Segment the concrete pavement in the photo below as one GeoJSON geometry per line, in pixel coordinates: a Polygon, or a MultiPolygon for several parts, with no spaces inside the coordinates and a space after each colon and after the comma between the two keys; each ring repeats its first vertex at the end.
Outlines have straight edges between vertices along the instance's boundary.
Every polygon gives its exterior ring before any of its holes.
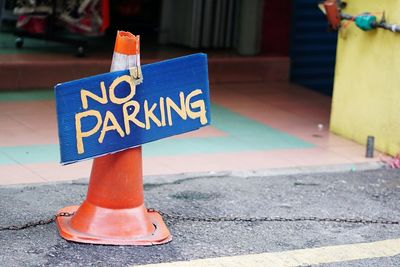
{"type": "MultiPolygon", "coordinates": [[[[337,252],[330,252],[331,261],[320,262],[324,266],[400,266],[400,256],[394,252],[389,253],[379,241],[394,240],[395,244],[400,237],[400,225],[362,224],[323,222],[201,222],[171,219],[165,220],[173,235],[173,241],[167,245],[148,247],[134,247],[87,245],[68,242],[59,237],[54,223],[17,231],[0,231],[0,256],[2,266],[127,266],[223,257],[240,256],[218,266],[248,266],[238,258],[251,254],[282,253],[288,257],[300,249],[311,249],[327,247],[327,251],[335,251],[337,245],[349,245],[348,251],[360,249],[364,251],[364,257],[347,258],[337,252]],[[367,243],[380,253],[376,258],[372,252],[371,257],[359,243],[367,243]]],[[[176,179],[162,178],[145,178],[145,194],[147,206],[160,210],[168,214],[180,214],[185,217],[213,218],[223,216],[244,217],[280,216],[289,218],[307,216],[338,218],[352,218],[400,220],[400,170],[379,169],[378,170],[290,174],[272,176],[219,173],[209,175],[181,176],[176,179]]],[[[71,182],[31,185],[6,186],[0,187],[0,227],[50,218],[60,207],[80,203],[86,195],[87,185],[85,180],[71,182]]]]}

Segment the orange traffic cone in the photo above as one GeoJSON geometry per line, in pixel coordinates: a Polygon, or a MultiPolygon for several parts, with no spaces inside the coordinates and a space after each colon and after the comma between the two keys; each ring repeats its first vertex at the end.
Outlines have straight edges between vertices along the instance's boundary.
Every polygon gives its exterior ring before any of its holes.
{"type": "MultiPolygon", "coordinates": [[[[144,205],[144,199],[142,175],[142,153],[141,146],[117,153],[104,156],[94,159],[92,168],[87,197],[81,206],[72,206],[61,209],[59,212],[75,213],[70,217],[57,217],[57,225],[61,236],[69,241],[98,244],[127,245],[151,245],[167,243],[172,239],[169,231],[158,212],[149,212],[144,205]]],[[[118,31],[116,40],[111,71],[129,68],[140,64],[139,53],[139,38],[128,32],[118,31]]]]}

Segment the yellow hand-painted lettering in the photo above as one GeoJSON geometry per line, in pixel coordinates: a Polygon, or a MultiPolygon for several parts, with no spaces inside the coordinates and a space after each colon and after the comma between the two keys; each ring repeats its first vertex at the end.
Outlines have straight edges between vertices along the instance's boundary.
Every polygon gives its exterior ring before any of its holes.
{"type": "Polygon", "coordinates": [[[144,110],[146,126],[146,130],[150,129],[150,118],[159,128],[161,125],[161,121],[155,116],[153,112],[157,105],[156,103],[153,104],[149,110],[148,103],[148,102],[146,99],[144,102],[144,110]]]}
{"type": "Polygon", "coordinates": [[[80,92],[82,107],[85,111],[75,114],[75,121],[77,148],[78,155],[85,153],[84,144],[84,139],[99,133],[97,141],[101,144],[104,142],[107,133],[115,131],[121,138],[131,134],[132,130],[132,126],[147,130],[151,130],[151,123],[158,127],[172,127],[174,123],[173,120],[199,119],[201,124],[204,125],[208,122],[205,103],[202,99],[193,101],[192,99],[204,93],[199,89],[195,89],[185,96],[184,92],[179,92],[179,103],[175,103],[171,97],[160,97],[157,102],[151,103],[147,100],[143,100],[142,104],[137,101],[133,100],[136,93],[136,88],[130,75],[124,75],[115,79],[110,85],[107,92],[107,90],[103,80],[100,84],[101,95],[97,95],[83,88],[80,92]],[[113,103],[121,106],[121,110],[107,110],[104,115],[104,120],[99,110],[91,109],[87,110],[89,107],[88,98],[102,105],[108,104],[109,100],[113,103]],[[96,118],[96,123],[90,130],[84,131],[82,129],[83,121],[91,117],[96,118]],[[122,114],[122,118],[118,118],[114,114],[122,114]],[[141,105],[143,105],[143,109],[141,112],[141,105]],[[118,94],[115,91],[120,90],[118,94]],[[179,116],[173,116],[174,113],[179,116]]]}
{"type": "Polygon", "coordinates": [[[191,98],[198,95],[202,94],[202,92],[200,89],[196,89],[190,93],[189,94],[186,99],[186,107],[188,116],[192,119],[200,118],[200,121],[202,125],[203,125],[207,124],[208,120],[207,121],[206,113],[205,104],[203,100],[199,100],[192,103],[190,103],[191,98]],[[198,109],[197,113],[191,109],[198,109]]]}
{"type": "Polygon", "coordinates": [[[92,135],[97,132],[100,128],[102,123],[102,120],[100,112],[95,110],[89,110],[79,113],[78,112],[75,116],[76,136],[77,144],[77,148],[78,154],[80,154],[84,153],[83,139],[84,137],[88,137],[92,135]],[[92,116],[96,117],[97,121],[96,125],[90,130],[86,132],[82,132],[81,122],[82,118],[89,117],[87,116],[92,116]]]}
{"type": "Polygon", "coordinates": [[[171,108],[184,120],[188,119],[187,118],[187,115],[186,110],[185,101],[183,92],[180,92],[179,97],[180,95],[180,103],[181,107],[179,107],[173,102],[171,98],[167,97],[166,100],[167,112],[169,125],[172,126],[173,124],[171,112],[171,108]]]}
{"type": "Polygon", "coordinates": [[[103,125],[99,139],[98,138],[99,143],[103,143],[104,137],[105,137],[105,133],[112,130],[116,130],[122,138],[123,137],[126,135],[122,129],[116,119],[114,115],[109,111],[107,111],[104,120],[103,125]],[[111,125],[108,125],[109,120],[111,123],[111,125]]]}
{"type": "Polygon", "coordinates": [[[110,86],[109,91],[110,99],[113,103],[118,104],[122,104],[132,99],[136,92],[136,87],[134,83],[133,82],[133,78],[128,75],[124,75],[114,80],[110,86]],[[123,83],[121,82],[125,82],[129,84],[129,87],[130,91],[128,95],[126,97],[120,98],[115,95],[115,90],[120,83],[123,83]]]}
{"type": "Polygon", "coordinates": [[[140,121],[136,118],[137,114],[139,113],[140,107],[139,103],[135,101],[129,101],[123,105],[123,114],[125,131],[127,135],[129,135],[131,131],[130,128],[130,122],[132,122],[136,125],[142,128],[144,128],[146,127],[144,123],[140,121]],[[128,112],[133,106],[133,112],[130,114],[128,114],[128,112]]]}

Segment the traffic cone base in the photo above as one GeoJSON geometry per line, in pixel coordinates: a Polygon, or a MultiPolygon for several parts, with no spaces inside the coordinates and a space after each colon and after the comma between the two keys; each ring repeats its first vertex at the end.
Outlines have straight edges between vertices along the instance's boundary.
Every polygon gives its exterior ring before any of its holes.
{"type": "Polygon", "coordinates": [[[84,243],[112,245],[140,245],[140,246],[164,244],[172,240],[170,233],[161,216],[156,211],[147,211],[144,205],[134,208],[116,210],[95,206],[86,201],[80,206],[71,206],[63,208],[58,212],[76,213],[71,217],[57,217],[56,222],[60,234],[64,239],[75,242],[84,243]]]}

